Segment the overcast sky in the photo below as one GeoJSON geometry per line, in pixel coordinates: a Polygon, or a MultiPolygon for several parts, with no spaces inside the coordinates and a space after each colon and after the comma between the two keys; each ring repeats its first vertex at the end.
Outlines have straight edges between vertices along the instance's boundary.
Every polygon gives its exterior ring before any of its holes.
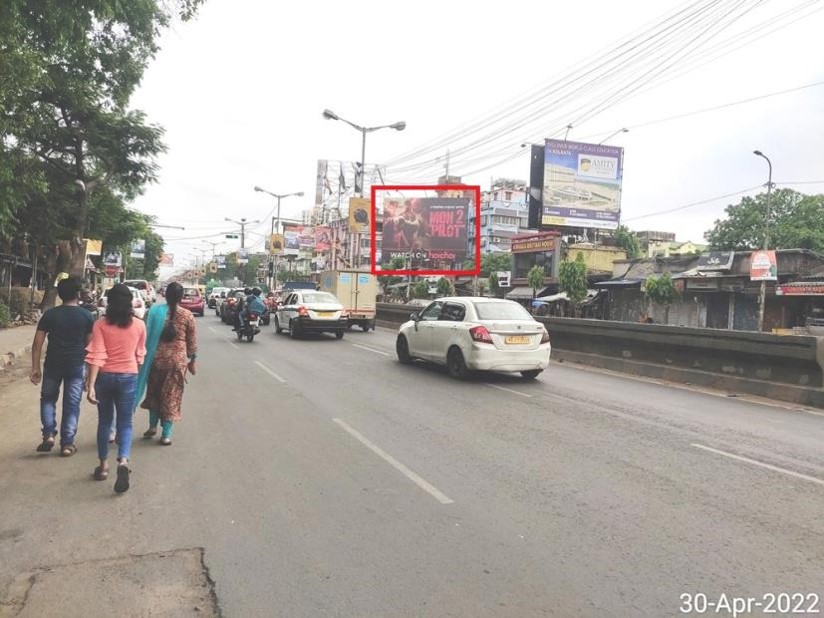
{"type": "MultiPolygon", "coordinates": [[[[134,204],[164,224],[186,226],[186,231],[160,230],[178,264],[197,247],[211,249],[199,238],[232,229],[223,218],[265,219],[274,200],[252,190],[258,184],[276,193],[304,191],[307,196],[284,201],[283,217],[292,217],[313,206],[316,159],[355,160],[360,156],[360,135],[345,124],[321,118],[325,107],[354,122],[372,126],[406,120],[406,131],[380,131],[368,136],[367,162],[383,163],[516,98],[685,2],[590,0],[581,4],[519,0],[495,3],[423,0],[415,3],[364,2],[272,2],[268,0],[207,0],[196,20],[169,31],[132,104],[165,128],[169,152],[161,158],[160,181],[134,204]]],[[[631,228],[675,231],[679,239],[698,241],[736,196],[666,215],[639,217],[766,183],[767,165],[751,153],[758,147],[772,158],[775,182],[819,181],[823,184],[795,186],[806,192],[824,192],[824,85],[643,128],[639,124],[824,80],[819,41],[824,28],[824,9],[801,20],[694,71],[614,107],[570,131],[569,139],[589,140],[625,126],[631,129],[608,142],[625,148],[622,217],[631,228]]],[[[497,168],[466,177],[469,167],[449,169],[467,182],[487,188],[493,175],[529,179],[528,156],[521,156],[497,168]]],[[[771,18],[808,0],[768,0],[720,38],[771,18]]],[[[554,136],[513,132],[509,151],[525,141],[554,136]]],[[[268,222],[252,229],[249,245],[261,241],[268,222]]],[[[218,251],[236,249],[237,241],[227,241],[218,251]]],[[[435,182],[438,174],[427,174],[417,181],[435,182]]]]}

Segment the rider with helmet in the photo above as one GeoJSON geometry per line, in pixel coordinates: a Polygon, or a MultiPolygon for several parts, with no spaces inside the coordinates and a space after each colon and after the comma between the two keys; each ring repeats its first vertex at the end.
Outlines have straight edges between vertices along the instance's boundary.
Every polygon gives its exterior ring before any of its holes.
{"type": "Polygon", "coordinates": [[[239,324],[238,329],[244,329],[245,321],[252,312],[261,315],[265,312],[266,308],[265,304],[261,298],[262,290],[257,287],[251,289],[247,288],[244,290],[245,298],[242,305],[238,311],[239,324]]]}

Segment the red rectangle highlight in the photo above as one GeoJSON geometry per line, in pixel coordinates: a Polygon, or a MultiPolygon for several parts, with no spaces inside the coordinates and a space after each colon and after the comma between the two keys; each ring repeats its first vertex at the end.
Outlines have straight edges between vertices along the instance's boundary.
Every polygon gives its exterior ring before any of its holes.
{"type": "Polygon", "coordinates": [[[474,185],[373,185],[371,189],[371,215],[370,220],[371,248],[371,271],[373,275],[388,276],[444,276],[448,277],[467,276],[476,276],[480,274],[481,255],[480,248],[480,231],[481,227],[480,216],[481,197],[480,186],[474,185]],[[475,220],[474,225],[475,229],[474,248],[475,268],[471,270],[416,270],[410,269],[388,270],[377,270],[377,195],[379,191],[408,192],[421,191],[472,193],[474,202],[475,220]]]}

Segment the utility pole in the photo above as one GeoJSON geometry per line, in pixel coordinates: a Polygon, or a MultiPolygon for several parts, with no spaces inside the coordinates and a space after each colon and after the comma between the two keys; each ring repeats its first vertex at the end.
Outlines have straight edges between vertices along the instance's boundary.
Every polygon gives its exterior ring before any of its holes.
{"type": "MultiPolygon", "coordinates": [[[[765,251],[769,248],[769,222],[771,211],[772,165],[770,159],[759,150],[755,150],[754,154],[766,160],[768,164],[768,177],[765,222],[765,229],[763,247],[765,251]]],[[[761,283],[759,297],[759,307],[758,328],[759,332],[763,332],[764,324],[765,307],[766,297],[766,280],[762,280],[761,283]]]]}
{"type": "MultiPolygon", "coordinates": [[[[299,197],[303,197],[305,192],[301,192],[282,194],[277,194],[269,191],[258,186],[254,186],[254,191],[268,194],[276,199],[276,215],[272,219],[270,241],[273,234],[281,234],[281,199],[292,196],[299,197]]],[[[277,288],[278,278],[279,255],[275,254],[270,257],[269,264],[273,269],[273,275],[269,280],[270,289],[273,291],[277,288]]],[[[270,246],[270,253],[273,253],[273,249],[270,246]]]]}

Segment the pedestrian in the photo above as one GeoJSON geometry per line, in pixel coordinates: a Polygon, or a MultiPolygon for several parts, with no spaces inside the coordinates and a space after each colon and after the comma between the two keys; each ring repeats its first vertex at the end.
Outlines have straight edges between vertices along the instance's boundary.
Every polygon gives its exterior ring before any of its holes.
{"type": "Polygon", "coordinates": [[[57,433],[56,418],[56,406],[62,383],[63,395],[60,434],[61,455],[68,457],[77,452],[75,441],[79,418],[85,375],[84,356],[94,322],[92,315],[78,304],[82,283],[78,277],[69,277],[58,282],[57,293],[63,304],[46,311],[38,324],[32,348],[32,367],[30,377],[32,383],[38,385],[42,381],[40,407],[42,430],[42,441],[36,452],[49,452],[53,449],[57,433]],[[43,344],[48,336],[48,347],[42,372],[40,365],[43,344]]]}
{"type": "Polygon", "coordinates": [[[172,444],[173,425],[181,418],[181,406],[186,380],[186,372],[196,375],[197,342],[196,337],[196,323],[192,313],[179,305],[183,295],[183,286],[175,282],[168,285],[166,292],[166,305],[154,305],[148,314],[147,361],[141,370],[138,385],[138,402],[145,389],[146,396],[140,408],[149,410],[149,428],[143,435],[147,438],[155,437],[159,422],[162,428],[161,444],[167,446],[172,444]]]}
{"type": "Polygon", "coordinates": [[[115,411],[118,440],[118,455],[117,478],[114,488],[116,492],[123,493],[129,489],[130,481],[129,461],[132,438],[132,424],[135,405],[138,372],[145,359],[146,326],[143,321],[134,318],[132,306],[133,297],[129,288],[122,284],[117,284],[108,291],[108,304],[105,318],[95,323],[87,350],[86,361],[89,366],[89,376],[87,382],[87,399],[98,406],[98,421],[97,440],[99,464],[94,471],[94,479],[101,481],[108,479],[108,461],[109,435],[115,411]]]}

